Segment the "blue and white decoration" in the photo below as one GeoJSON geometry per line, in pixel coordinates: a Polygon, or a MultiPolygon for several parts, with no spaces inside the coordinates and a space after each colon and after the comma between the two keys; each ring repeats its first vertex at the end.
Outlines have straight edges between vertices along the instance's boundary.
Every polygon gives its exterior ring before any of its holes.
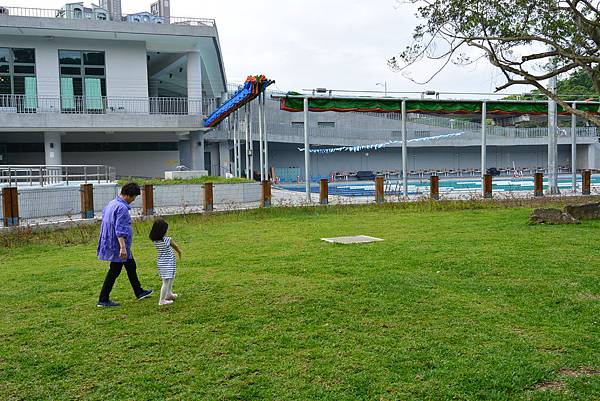
{"type": "MultiPolygon", "coordinates": [[[[388,142],[377,144],[362,145],[354,146],[346,146],[333,148],[319,149],[310,149],[309,153],[322,154],[328,154],[336,152],[340,152],[344,151],[351,152],[358,152],[366,150],[381,149],[393,145],[398,144],[402,144],[402,141],[388,141],[388,142]]],[[[407,143],[422,142],[443,139],[447,139],[462,136],[465,132],[461,132],[457,133],[447,134],[441,135],[422,138],[411,139],[407,141],[407,143]]],[[[303,152],[306,150],[303,148],[298,148],[299,151],[303,152]]]]}

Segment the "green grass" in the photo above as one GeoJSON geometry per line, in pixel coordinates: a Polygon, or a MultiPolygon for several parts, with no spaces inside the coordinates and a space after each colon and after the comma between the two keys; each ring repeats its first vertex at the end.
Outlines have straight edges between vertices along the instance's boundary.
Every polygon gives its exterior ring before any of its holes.
{"type": "MultiPolygon", "coordinates": [[[[0,247],[0,287],[3,309],[0,331],[0,399],[5,400],[77,399],[196,400],[600,400],[600,375],[560,375],[559,369],[600,368],[600,283],[600,245],[597,240],[600,222],[588,222],[575,226],[528,226],[529,207],[508,208],[482,203],[451,204],[420,204],[409,206],[273,209],[221,215],[170,217],[171,233],[185,251],[173,289],[181,296],[171,307],[159,308],[157,298],[135,301],[124,272],[118,280],[111,298],[123,304],[115,310],[96,309],[95,303],[107,266],[95,260],[96,227],[10,237],[21,244],[0,247]],[[385,242],[356,246],[331,245],[318,240],[322,237],[362,234],[385,238],[385,242]],[[548,381],[563,385],[544,391],[535,388],[548,381]]],[[[143,286],[159,288],[153,245],[146,238],[151,223],[142,221],[134,225],[136,236],[134,249],[143,286]]]]}
{"type": "Polygon", "coordinates": [[[207,176],[191,179],[173,179],[169,180],[157,178],[149,178],[129,177],[118,180],[118,185],[123,185],[130,182],[135,182],[141,185],[185,185],[198,184],[213,183],[217,184],[226,183],[244,183],[255,182],[247,179],[235,177],[233,178],[227,178],[216,176],[207,176]]]}

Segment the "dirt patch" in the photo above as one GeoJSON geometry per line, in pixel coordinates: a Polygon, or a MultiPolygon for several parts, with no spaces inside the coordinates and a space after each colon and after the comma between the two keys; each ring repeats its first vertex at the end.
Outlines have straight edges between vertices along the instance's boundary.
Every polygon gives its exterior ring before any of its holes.
{"type": "Polygon", "coordinates": [[[565,383],[560,381],[546,381],[536,385],[534,388],[535,391],[558,391],[562,390],[565,386],[565,383]]]}
{"type": "MultiPolygon", "coordinates": [[[[561,368],[557,373],[561,376],[565,378],[573,378],[588,377],[600,375],[600,370],[590,367],[580,367],[579,369],[561,368]]],[[[561,391],[565,388],[565,383],[559,379],[554,381],[546,381],[539,383],[533,387],[533,391],[561,391]]]]}
{"type": "Polygon", "coordinates": [[[568,368],[563,368],[558,371],[559,374],[563,376],[576,378],[579,377],[588,377],[600,375],[600,371],[596,369],[589,367],[582,367],[577,370],[572,369],[568,368]]]}

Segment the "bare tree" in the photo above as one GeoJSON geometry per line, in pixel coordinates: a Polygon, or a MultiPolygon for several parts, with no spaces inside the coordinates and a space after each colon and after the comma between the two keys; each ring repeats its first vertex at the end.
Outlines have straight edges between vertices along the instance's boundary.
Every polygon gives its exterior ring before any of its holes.
{"type": "Polygon", "coordinates": [[[403,71],[422,60],[438,60],[442,66],[428,79],[430,80],[449,63],[469,64],[482,57],[501,70],[507,82],[495,89],[499,91],[515,85],[532,85],[542,93],[553,99],[565,110],[590,121],[600,127],[600,119],[597,114],[573,109],[569,103],[549,91],[542,83],[549,78],[581,69],[591,78],[596,94],[600,94],[600,25],[599,0],[396,0],[400,4],[413,4],[418,6],[417,16],[425,21],[416,27],[413,33],[413,42],[396,56],[387,61],[390,67],[398,71],[403,71]]]}

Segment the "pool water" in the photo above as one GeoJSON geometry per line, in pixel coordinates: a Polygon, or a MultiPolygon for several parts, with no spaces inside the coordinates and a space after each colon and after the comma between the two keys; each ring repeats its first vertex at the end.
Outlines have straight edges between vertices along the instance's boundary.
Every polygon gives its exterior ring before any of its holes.
{"type": "MultiPolygon", "coordinates": [[[[375,196],[375,185],[373,181],[356,182],[329,182],[329,194],[345,196],[375,196]]],[[[439,193],[459,193],[471,194],[482,193],[482,181],[476,178],[454,179],[439,179],[439,193]]],[[[534,192],[534,181],[533,177],[514,178],[510,177],[493,177],[493,192],[502,192],[525,191],[534,192]]],[[[429,194],[429,179],[410,179],[408,183],[408,195],[429,194]]],[[[402,194],[402,180],[386,180],[384,187],[386,194],[402,194]]],[[[305,192],[305,184],[285,184],[274,186],[277,188],[294,191],[305,192]]],[[[558,181],[559,189],[572,189],[571,175],[568,176],[559,176],[558,181]]],[[[592,177],[591,186],[600,190],[600,175],[592,177]]],[[[318,183],[311,183],[311,193],[319,193],[320,188],[318,183]]],[[[577,176],[577,188],[581,191],[581,176],[577,176]]],[[[547,189],[547,177],[544,177],[544,189],[547,189]]]]}

